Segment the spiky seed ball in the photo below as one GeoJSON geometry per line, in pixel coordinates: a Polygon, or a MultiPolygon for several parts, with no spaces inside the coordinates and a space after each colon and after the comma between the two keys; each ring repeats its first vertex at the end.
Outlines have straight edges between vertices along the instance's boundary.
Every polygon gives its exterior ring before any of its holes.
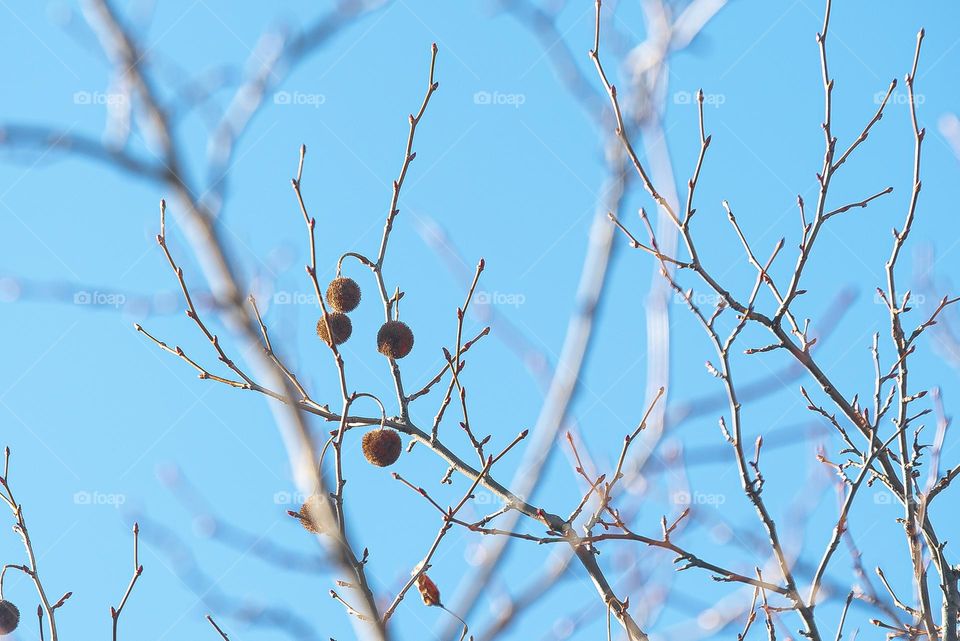
{"type": "Polygon", "coordinates": [[[302,505],[298,513],[301,525],[308,531],[314,533],[323,533],[322,523],[317,517],[325,506],[324,498],[320,495],[314,494],[309,497],[302,505]]]}
{"type": "Polygon", "coordinates": [[[412,349],[414,342],[414,337],[412,332],[406,324],[400,321],[393,320],[383,324],[378,332],[377,339],[378,351],[389,358],[396,359],[402,358],[409,354],[412,349]]]}
{"type": "Polygon", "coordinates": [[[362,440],[362,447],[365,458],[372,464],[379,467],[388,467],[397,461],[401,453],[402,445],[399,434],[394,429],[380,428],[366,433],[362,440]]]}
{"type": "Polygon", "coordinates": [[[12,633],[18,626],[20,619],[20,614],[18,608],[12,603],[6,600],[0,600],[0,634],[4,635],[12,633]]]}
{"type": "Polygon", "coordinates": [[[441,605],[439,589],[433,581],[424,573],[419,576],[417,580],[418,589],[425,605],[430,606],[437,606],[441,605]]]}
{"type": "Polygon", "coordinates": [[[361,291],[358,285],[353,279],[345,277],[338,277],[331,281],[326,291],[326,300],[335,311],[346,313],[350,312],[357,308],[361,300],[361,291]]]}
{"type": "MultiPolygon", "coordinates": [[[[333,334],[334,344],[339,345],[343,343],[349,339],[352,333],[352,323],[347,315],[339,312],[332,312],[327,314],[327,321],[333,334]]],[[[316,332],[321,339],[330,344],[330,336],[327,330],[328,329],[323,317],[317,321],[316,332]]]]}

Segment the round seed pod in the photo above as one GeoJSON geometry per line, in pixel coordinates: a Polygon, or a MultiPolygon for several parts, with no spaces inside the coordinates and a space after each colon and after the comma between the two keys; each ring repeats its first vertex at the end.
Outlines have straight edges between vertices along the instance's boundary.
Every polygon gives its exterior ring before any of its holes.
{"type": "Polygon", "coordinates": [[[400,436],[394,429],[380,428],[367,432],[362,438],[362,448],[365,458],[372,464],[379,467],[387,467],[398,461],[402,448],[400,436]]]}
{"type": "Polygon", "coordinates": [[[322,533],[323,529],[322,524],[316,516],[325,506],[325,500],[321,495],[313,494],[302,505],[298,513],[301,525],[308,531],[314,533],[322,533]]]}
{"type": "Polygon", "coordinates": [[[383,324],[378,332],[377,339],[377,346],[380,353],[392,359],[399,359],[404,357],[409,354],[412,349],[414,342],[414,337],[412,332],[406,324],[400,321],[393,320],[383,324]]]}
{"type": "Polygon", "coordinates": [[[338,312],[347,313],[352,311],[357,308],[361,300],[361,291],[359,286],[353,279],[345,277],[338,277],[330,282],[326,291],[326,300],[333,309],[338,312]]]}
{"type": "MultiPolygon", "coordinates": [[[[332,312],[327,314],[327,321],[333,334],[334,344],[339,345],[349,339],[352,333],[352,323],[347,315],[339,312],[332,312]]],[[[327,326],[322,316],[317,322],[316,333],[321,339],[330,344],[330,337],[327,326]]]]}
{"type": "Polygon", "coordinates": [[[17,607],[12,603],[6,600],[0,600],[0,635],[4,635],[12,633],[18,626],[20,619],[20,613],[17,607]]]}

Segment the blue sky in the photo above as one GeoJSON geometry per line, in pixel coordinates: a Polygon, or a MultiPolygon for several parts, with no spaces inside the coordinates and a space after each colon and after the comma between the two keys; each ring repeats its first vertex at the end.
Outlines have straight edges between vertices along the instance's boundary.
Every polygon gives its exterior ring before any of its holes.
{"type": "MultiPolygon", "coordinates": [[[[4,367],[0,368],[0,441],[13,449],[11,484],[23,504],[49,592],[75,592],[58,616],[65,637],[109,634],[108,606],[119,600],[131,572],[129,527],[141,519],[145,573],[123,616],[124,636],[151,641],[215,638],[202,616],[226,600],[249,607],[278,607],[297,612],[323,638],[352,638],[343,609],[326,595],[332,576],[312,566],[319,549],[284,513],[294,485],[265,399],[204,381],[134,331],[135,321],[211,366],[216,358],[182,311],[174,280],[154,240],[161,187],[91,162],[41,149],[39,153],[5,152],[0,167],[0,288],[4,367]],[[284,568],[263,562],[245,537],[228,546],[211,534],[211,512],[262,541],[299,555],[284,568]]],[[[292,72],[240,141],[220,224],[235,262],[260,299],[274,338],[318,399],[336,401],[336,377],[324,348],[312,334],[317,312],[308,300],[304,228],[290,187],[300,143],[309,146],[302,188],[317,222],[321,282],[332,277],[337,255],[352,250],[375,253],[407,132],[406,118],[423,97],[431,42],[438,42],[437,91],[420,128],[386,267],[388,286],[404,288],[403,316],[417,334],[417,348],[403,363],[406,380],[422,383],[432,376],[455,337],[455,310],[465,295],[464,273],[485,257],[481,289],[532,350],[554,363],[560,349],[604,176],[602,132],[564,88],[534,33],[490,3],[394,1],[349,26],[292,72]],[[426,239],[439,228],[460,255],[452,261],[426,239]]],[[[690,48],[672,59],[663,126],[681,188],[699,151],[695,107],[685,99],[701,86],[709,98],[705,118],[713,139],[698,192],[698,227],[705,261],[746,292],[754,277],[719,205],[727,198],[760,254],[787,237],[775,274],[785,279],[794,261],[799,230],[795,196],[813,198],[822,154],[822,86],[814,36],[822,21],[820,3],[736,0],[723,9],[690,48]]],[[[957,159],[937,124],[959,108],[960,5],[856,1],[835,4],[829,55],[836,83],[834,129],[844,147],[876,110],[876,95],[909,69],[918,28],[928,28],[917,83],[920,119],[927,129],[920,210],[899,276],[930,304],[958,268],[957,159]],[[918,269],[933,254],[936,289],[925,289],[918,269]]],[[[830,221],[809,266],[799,310],[817,326],[841,292],[855,290],[838,326],[818,351],[822,365],[852,393],[871,394],[870,334],[888,337],[887,313],[873,296],[909,195],[913,140],[902,85],[879,126],[833,187],[837,206],[893,185],[893,195],[830,221]]],[[[2,123],[46,124],[96,138],[104,134],[111,72],[74,3],[0,1],[2,123]]],[[[622,245],[617,249],[596,335],[573,412],[599,464],[609,467],[643,411],[646,357],[644,303],[653,263],[622,245]]],[[[322,10],[305,1],[254,10],[215,0],[161,3],[143,23],[138,2],[120,8],[144,43],[166,101],[190,73],[244,64],[265,28],[308,24],[322,10]]],[[[782,390],[746,406],[747,434],[813,434],[765,456],[768,500],[777,503],[788,543],[807,561],[817,560],[836,516],[836,494],[813,455],[820,444],[837,457],[838,441],[809,414],[793,379],[782,390]],[[790,521],[797,503],[810,513],[790,521]]],[[[355,446],[347,453],[349,511],[358,545],[369,546],[375,587],[383,599],[397,591],[440,527],[435,511],[383,471],[368,467],[355,446]]],[[[683,423],[662,445],[663,461],[679,450],[710,455],[687,470],[692,488],[715,498],[686,537],[691,546],[746,571],[765,559],[749,538],[759,530],[717,430],[718,409],[683,423]]],[[[543,391],[500,327],[469,354],[471,420],[502,445],[537,419],[543,391]]],[[[602,609],[586,579],[576,569],[504,638],[555,638],[575,619],[574,639],[595,639],[604,632],[602,609]]],[[[870,487],[851,520],[868,569],[878,564],[909,595],[908,570],[897,510],[870,487]]],[[[380,318],[371,282],[349,265],[369,296],[354,316],[354,338],[343,347],[352,387],[391,398],[389,372],[373,341],[380,318]]],[[[682,305],[673,305],[673,404],[722,391],[703,367],[710,345],[682,305]]],[[[655,633],[689,621],[698,607],[741,592],[693,570],[675,579],[669,605],[644,624],[655,633]]],[[[522,589],[551,552],[544,547],[516,545],[470,621],[481,630],[507,594],[522,589]]],[[[477,537],[458,530],[446,537],[431,574],[449,595],[476,560],[477,537]]],[[[587,52],[593,42],[593,2],[567,3],[557,26],[596,88],[587,52]]],[[[563,514],[573,509],[582,493],[566,456],[555,456],[537,500],[563,514]]],[[[948,411],[959,391],[955,372],[927,342],[912,366],[916,388],[941,386],[948,411]]],[[[422,447],[398,462],[397,470],[450,501],[467,487],[437,488],[444,465],[422,447]]],[[[605,549],[603,564],[641,568],[645,580],[670,573],[670,556],[630,545],[605,549]]],[[[410,598],[395,616],[400,638],[429,638],[448,615],[410,598]]],[[[669,503],[663,467],[648,476],[635,527],[654,534],[669,503]]],[[[638,2],[615,7],[619,44],[604,51],[607,68],[616,74],[618,56],[645,37],[638,2]]],[[[203,109],[188,114],[178,129],[194,177],[203,177],[207,135],[203,109]]],[[[774,354],[737,360],[738,377],[745,382],[769,380],[789,363],[774,354]]],[[[195,291],[204,291],[197,261],[172,223],[169,241],[195,291]]],[[[222,616],[231,638],[273,640],[291,636],[222,616]]],[[[23,577],[11,575],[4,593],[30,613],[37,598],[23,577]]],[[[855,583],[846,549],[840,549],[830,575],[845,590],[855,583]]],[[[0,561],[22,562],[21,543],[12,532],[0,539],[0,561]]],[[[414,408],[415,419],[429,424],[440,400],[437,391],[414,408]]],[[[627,220],[639,231],[635,208],[652,204],[636,190],[626,199],[627,220]]],[[[452,417],[442,427],[461,452],[470,452],[452,417]]],[[[637,604],[645,598],[627,575],[617,586],[637,604]]],[[[29,615],[16,639],[35,639],[36,619],[29,615]]],[[[511,456],[497,476],[509,479],[520,456],[511,456]]],[[[223,108],[231,92],[214,94],[209,109],[223,108]]],[[[866,629],[870,612],[856,609],[853,624],[866,629]]],[[[147,154],[148,142],[132,137],[131,150],[147,154]]],[[[821,615],[830,623],[839,609],[828,604],[821,615]]],[[[485,320],[473,317],[466,326],[474,334],[485,320]]],[[[947,442],[945,463],[960,453],[947,442]]]]}

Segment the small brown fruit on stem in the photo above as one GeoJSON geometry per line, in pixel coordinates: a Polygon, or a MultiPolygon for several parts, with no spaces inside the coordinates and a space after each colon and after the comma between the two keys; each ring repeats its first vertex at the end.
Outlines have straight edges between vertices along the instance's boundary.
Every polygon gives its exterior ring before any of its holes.
{"type": "Polygon", "coordinates": [[[322,496],[315,494],[309,497],[302,505],[298,513],[297,512],[301,525],[308,531],[314,533],[323,533],[322,523],[320,518],[321,510],[325,509],[325,502],[322,496]]]}
{"type": "Polygon", "coordinates": [[[12,633],[18,626],[20,619],[20,613],[17,607],[12,603],[3,599],[0,603],[0,635],[4,635],[12,633]]]}
{"type": "Polygon", "coordinates": [[[440,593],[438,588],[434,582],[428,577],[426,573],[422,573],[417,580],[417,585],[423,601],[426,606],[441,606],[440,593]]]}
{"type": "Polygon", "coordinates": [[[394,429],[380,428],[366,433],[362,440],[362,447],[365,458],[372,464],[379,467],[387,467],[396,462],[400,455],[402,448],[401,440],[399,435],[394,429]]]}
{"type": "Polygon", "coordinates": [[[394,320],[384,323],[380,329],[377,336],[377,341],[378,351],[389,358],[396,359],[402,358],[409,354],[412,349],[414,342],[414,337],[412,332],[408,326],[403,322],[394,320]]]}
{"type": "Polygon", "coordinates": [[[329,305],[337,312],[347,313],[352,311],[357,308],[361,300],[361,291],[358,285],[353,279],[345,277],[336,277],[329,285],[326,291],[326,299],[329,305]]]}
{"type": "Polygon", "coordinates": [[[329,322],[329,328],[332,332],[334,344],[339,345],[349,339],[352,333],[352,323],[349,318],[345,314],[338,312],[332,312],[327,314],[327,323],[322,316],[318,322],[316,328],[317,336],[329,344],[331,343],[327,325],[329,322]]]}

